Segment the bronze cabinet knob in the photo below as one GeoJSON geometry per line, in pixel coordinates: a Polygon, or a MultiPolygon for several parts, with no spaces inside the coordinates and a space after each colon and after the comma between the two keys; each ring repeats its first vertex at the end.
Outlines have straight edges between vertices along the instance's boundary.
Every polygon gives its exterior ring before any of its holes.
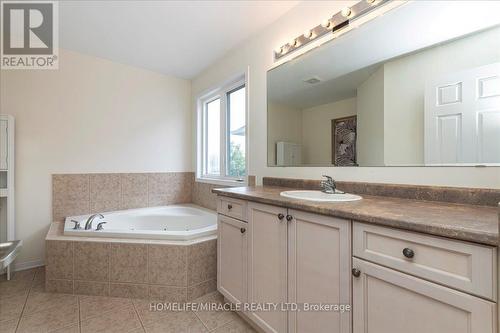
{"type": "Polygon", "coordinates": [[[415,254],[413,250],[409,248],[404,248],[402,252],[405,257],[410,259],[414,257],[415,254]]]}
{"type": "Polygon", "coordinates": [[[360,277],[361,273],[361,271],[359,269],[355,268],[353,268],[352,271],[352,275],[355,277],[360,277]]]}

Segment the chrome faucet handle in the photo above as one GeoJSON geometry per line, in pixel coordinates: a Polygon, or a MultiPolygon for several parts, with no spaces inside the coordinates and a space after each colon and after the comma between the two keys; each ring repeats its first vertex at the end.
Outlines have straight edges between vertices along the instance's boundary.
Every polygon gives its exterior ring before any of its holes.
{"type": "Polygon", "coordinates": [[[330,176],[326,175],[322,175],[322,177],[326,178],[326,182],[330,183],[331,184],[335,183],[334,182],[333,178],[330,176]]]}
{"type": "Polygon", "coordinates": [[[92,228],[92,223],[95,218],[98,217],[101,219],[105,218],[104,217],[102,214],[98,213],[99,214],[94,214],[90,216],[86,222],[85,226],[85,230],[88,230],[92,228]]]}
{"type": "Polygon", "coordinates": [[[74,227],[71,229],[76,230],[77,230],[81,229],[80,222],[75,220],[71,220],[71,222],[75,223],[74,227]]]}
{"type": "Polygon", "coordinates": [[[102,230],[104,229],[102,225],[108,223],[106,222],[101,222],[99,223],[98,223],[96,231],[97,230],[102,230]]]}

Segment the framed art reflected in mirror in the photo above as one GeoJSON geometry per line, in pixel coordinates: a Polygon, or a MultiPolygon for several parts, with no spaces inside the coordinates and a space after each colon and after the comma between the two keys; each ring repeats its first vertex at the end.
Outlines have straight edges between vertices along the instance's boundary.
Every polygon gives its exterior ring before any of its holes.
{"type": "Polygon", "coordinates": [[[332,127],[332,164],[336,166],[357,166],[356,155],[357,123],[357,116],[349,116],[335,119],[332,119],[331,123],[332,127]]]}

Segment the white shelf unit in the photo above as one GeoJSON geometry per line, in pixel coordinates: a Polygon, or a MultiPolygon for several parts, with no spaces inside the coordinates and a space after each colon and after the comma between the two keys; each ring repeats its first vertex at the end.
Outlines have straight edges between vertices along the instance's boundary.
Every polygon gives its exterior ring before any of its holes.
{"type": "Polygon", "coordinates": [[[1,229],[6,231],[6,240],[10,241],[15,239],[15,228],[14,183],[14,162],[15,158],[14,153],[14,132],[15,126],[14,117],[9,115],[0,114],[0,200],[6,200],[6,202],[1,202],[0,209],[6,209],[6,214],[2,212],[1,217],[6,218],[6,221],[1,221],[2,225],[4,222],[7,226],[1,229]]]}

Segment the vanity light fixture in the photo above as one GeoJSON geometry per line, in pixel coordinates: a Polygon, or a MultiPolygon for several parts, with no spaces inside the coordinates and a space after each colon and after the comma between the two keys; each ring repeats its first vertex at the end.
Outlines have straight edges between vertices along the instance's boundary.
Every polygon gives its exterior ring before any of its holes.
{"type": "Polygon", "coordinates": [[[311,29],[307,30],[304,34],[297,37],[290,42],[274,50],[274,55],[275,61],[281,58],[315,40],[327,34],[335,32],[345,27],[348,27],[351,22],[355,20],[385,3],[389,2],[389,0],[363,0],[350,7],[346,7],[321,23],[321,24],[311,29]]]}
{"type": "Polygon", "coordinates": [[[332,27],[332,23],[330,19],[324,21],[323,22],[321,25],[323,27],[327,29],[331,28],[332,27]]]}
{"type": "Polygon", "coordinates": [[[351,12],[351,8],[347,7],[343,9],[342,8],[341,15],[347,18],[351,15],[352,11],[351,12]]]}

